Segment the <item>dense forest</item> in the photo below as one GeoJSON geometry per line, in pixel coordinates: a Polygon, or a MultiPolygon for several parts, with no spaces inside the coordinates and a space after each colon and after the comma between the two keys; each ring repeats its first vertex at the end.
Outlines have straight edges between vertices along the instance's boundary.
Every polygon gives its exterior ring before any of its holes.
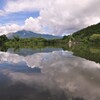
{"type": "Polygon", "coordinates": [[[99,24],[88,26],[88,27],[74,33],[73,34],[72,36],[78,41],[89,42],[91,42],[100,43],[100,23],[97,23],[99,24]]]}

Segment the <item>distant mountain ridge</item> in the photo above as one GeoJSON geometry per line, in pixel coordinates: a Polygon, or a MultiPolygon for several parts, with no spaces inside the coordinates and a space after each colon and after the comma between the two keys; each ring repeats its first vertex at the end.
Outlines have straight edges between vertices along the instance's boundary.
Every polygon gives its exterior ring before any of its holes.
{"type": "Polygon", "coordinates": [[[22,30],[20,31],[18,31],[14,33],[11,33],[7,34],[8,39],[9,38],[13,38],[15,36],[19,36],[21,38],[29,38],[34,37],[38,38],[39,37],[43,38],[48,39],[61,38],[61,36],[55,36],[47,34],[41,34],[30,31],[22,30]]]}

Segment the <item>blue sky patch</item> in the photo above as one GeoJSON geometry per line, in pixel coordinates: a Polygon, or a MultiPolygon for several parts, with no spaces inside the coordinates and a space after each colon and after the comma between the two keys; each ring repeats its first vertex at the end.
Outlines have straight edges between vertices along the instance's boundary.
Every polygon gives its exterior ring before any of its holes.
{"type": "Polygon", "coordinates": [[[3,9],[6,2],[6,0],[0,0],[0,10],[3,9]]]}
{"type": "Polygon", "coordinates": [[[15,23],[20,25],[24,24],[24,22],[27,18],[31,17],[36,18],[39,16],[40,12],[39,11],[35,11],[33,12],[24,12],[12,13],[5,16],[0,16],[0,24],[3,24],[4,25],[8,23],[15,23]]]}

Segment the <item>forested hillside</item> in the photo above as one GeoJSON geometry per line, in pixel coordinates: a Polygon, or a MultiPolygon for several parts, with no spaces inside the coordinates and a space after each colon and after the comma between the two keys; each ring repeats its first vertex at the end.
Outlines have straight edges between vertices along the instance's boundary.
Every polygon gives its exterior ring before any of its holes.
{"type": "Polygon", "coordinates": [[[100,42],[100,23],[97,23],[99,24],[88,26],[88,27],[78,31],[72,34],[74,35],[72,35],[76,40],[83,41],[87,41],[85,40],[95,42],[100,42]]]}

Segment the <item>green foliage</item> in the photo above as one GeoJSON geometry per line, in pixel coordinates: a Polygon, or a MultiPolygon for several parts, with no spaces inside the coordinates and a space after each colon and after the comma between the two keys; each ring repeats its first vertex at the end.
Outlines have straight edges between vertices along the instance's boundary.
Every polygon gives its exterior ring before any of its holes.
{"type": "Polygon", "coordinates": [[[81,39],[85,37],[89,37],[95,33],[98,34],[100,34],[100,23],[98,23],[98,24],[90,26],[81,30],[77,32],[73,33],[73,36],[77,38],[81,38],[81,39]]]}
{"type": "Polygon", "coordinates": [[[20,39],[18,35],[17,35],[13,37],[14,41],[19,41],[20,39]]]}
{"type": "Polygon", "coordinates": [[[66,40],[68,39],[68,36],[62,36],[64,37],[61,39],[66,40]]]}
{"type": "Polygon", "coordinates": [[[96,42],[100,42],[100,34],[94,34],[90,36],[90,41],[94,42],[98,43],[96,42]]]}
{"type": "Polygon", "coordinates": [[[19,38],[19,36],[14,36],[14,38],[13,39],[9,39],[9,40],[5,42],[5,45],[8,47],[31,47],[35,45],[41,45],[45,43],[47,41],[43,38],[19,38]]]}
{"type": "Polygon", "coordinates": [[[85,44],[81,43],[83,44],[73,45],[73,47],[68,49],[73,52],[73,55],[81,57],[89,60],[94,61],[98,63],[100,63],[100,45],[95,45],[91,44],[93,45],[89,44],[85,44]]]}
{"type": "Polygon", "coordinates": [[[1,35],[0,38],[0,44],[2,45],[4,42],[8,40],[9,39],[5,36],[7,35],[1,35]]]}
{"type": "Polygon", "coordinates": [[[74,35],[72,35],[75,39],[75,41],[80,42],[88,43],[91,42],[95,42],[93,43],[97,42],[100,43],[100,35],[99,37],[100,33],[100,23],[98,23],[98,24],[90,26],[79,31],[72,34],[74,35]],[[93,34],[96,33],[95,35],[93,34]]]}
{"type": "Polygon", "coordinates": [[[62,42],[66,41],[67,43],[71,40],[73,43],[75,40],[75,38],[71,35],[67,35],[69,36],[63,36],[62,40],[64,41],[62,42]]]}

